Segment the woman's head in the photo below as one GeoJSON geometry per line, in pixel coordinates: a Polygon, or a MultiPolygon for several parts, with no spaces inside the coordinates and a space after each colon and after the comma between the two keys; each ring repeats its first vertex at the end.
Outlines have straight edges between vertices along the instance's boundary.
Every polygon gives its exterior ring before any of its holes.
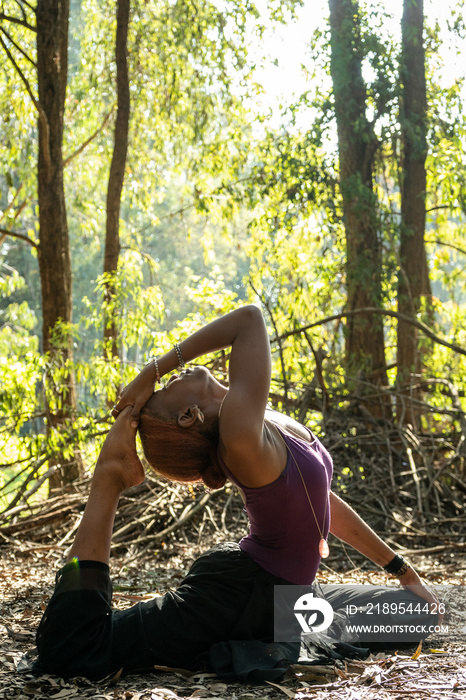
{"type": "Polygon", "coordinates": [[[163,389],[155,392],[141,413],[139,431],[145,456],[149,463],[156,472],[174,481],[189,482],[203,481],[209,488],[217,489],[223,486],[226,478],[218,462],[217,453],[219,439],[218,424],[218,405],[226,390],[219,384],[215,382],[220,389],[210,387],[212,375],[198,370],[180,375],[174,375],[163,389]]]}

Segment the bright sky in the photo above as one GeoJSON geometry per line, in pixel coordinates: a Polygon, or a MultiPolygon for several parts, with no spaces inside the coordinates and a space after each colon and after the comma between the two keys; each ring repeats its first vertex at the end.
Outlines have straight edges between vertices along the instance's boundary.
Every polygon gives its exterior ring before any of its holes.
{"type": "MultiPolygon", "coordinates": [[[[308,46],[309,38],[316,27],[324,27],[328,11],[328,0],[304,0],[304,6],[297,9],[298,21],[277,27],[275,33],[269,32],[261,47],[257,47],[258,57],[262,52],[273,58],[277,57],[279,65],[267,67],[257,73],[257,79],[264,87],[267,94],[260,101],[264,107],[277,104],[281,96],[289,96],[294,92],[299,95],[307,89],[306,79],[300,67],[302,62],[312,69],[312,59],[308,46]]],[[[466,42],[463,41],[463,51],[458,54],[446,29],[446,20],[451,18],[452,8],[458,3],[447,0],[426,0],[424,9],[427,21],[431,25],[437,19],[444,28],[444,38],[449,39],[442,48],[441,54],[445,67],[445,79],[450,80],[455,76],[465,75],[466,65],[464,58],[466,54],[466,42]]],[[[399,35],[402,12],[402,0],[380,0],[375,4],[379,7],[384,6],[393,16],[393,22],[388,25],[391,33],[399,35]]],[[[259,10],[267,4],[267,0],[257,0],[256,4],[259,10]]]]}

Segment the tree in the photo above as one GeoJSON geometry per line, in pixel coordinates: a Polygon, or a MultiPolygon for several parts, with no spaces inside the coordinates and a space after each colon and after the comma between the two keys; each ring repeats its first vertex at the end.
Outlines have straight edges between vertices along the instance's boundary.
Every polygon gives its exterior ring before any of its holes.
{"type": "MultiPolygon", "coordinates": [[[[402,23],[402,46],[400,68],[401,98],[400,121],[403,151],[402,158],[400,245],[399,249],[400,263],[397,296],[399,312],[414,319],[422,308],[423,298],[428,309],[431,304],[431,294],[429,274],[424,238],[426,222],[426,201],[427,111],[425,54],[423,32],[424,23],[423,10],[423,0],[404,0],[402,23]]],[[[397,335],[397,384],[399,389],[415,398],[420,398],[419,390],[409,388],[411,378],[415,376],[414,384],[418,384],[422,365],[422,359],[419,348],[417,327],[399,320],[397,335]]],[[[410,410],[406,411],[405,400],[398,404],[398,415],[405,421],[415,421],[416,407],[410,403],[410,410]]]]}
{"type": "MultiPolygon", "coordinates": [[[[41,281],[43,325],[43,351],[48,354],[51,372],[45,383],[51,383],[54,369],[72,363],[72,337],[70,330],[72,319],[72,293],[70,252],[63,177],[63,157],[62,152],[64,121],[64,109],[67,83],[69,0],[39,0],[36,10],[38,103],[39,107],[38,147],[39,266],[41,281]]],[[[50,385],[46,395],[48,419],[48,430],[55,430],[73,417],[76,409],[76,390],[72,370],[62,375],[64,380],[54,384],[53,399],[50,385]]],[[[80,475],[81,467],[79,455],[76,451],[75,457],[63,464],[63,459],[56,455],[63,467],[50,476],[50,487],[62,486],[80,475]]]]}
{"type": "Polygon", "coordinates": [[[129,0],[117,0],[117,21],[115,45],[117,96],[117,112],[114,133],[114,147],[108,182],[106,210],[107,214],[104,259],[103,269],[105,278],[104,309],[104,356],[109,359],[118,356],[117,337],[117,329],[115,315],[115,303],[116,299],[115,278],[117,273],[120,250],[119,230],[121,193],[123,185],[128,144],[128,138],[130,111],[130,91],[127,60],[127,41],[129,21],[130,4],[129,0]]]}
{"type": "MultiPolygon", "coordinates": [[[[374,158],[378,145],[378,140],[366,115],[366,89],[362,75],[362,53],[358,5],[356,0],[329,0],[330,14],[330,27],[331,71],[338,135],[340,184],[346,237],[346,264],[347,310],[354,310],[381,306],[382,291],[381,284],[381,254],[378,236],[378,227],[375,195],[373,190],[374,158]]],[[[348,319],[346,333],[346,357],[347,375],[350,382],[356,377],[380,386],[388,383],[386,374],[383,323],[382,319],[371,313],[363,313],[348,319]]],[[[374,414],[380,411],[380,405],[374,405],[371,410],[374,414]]]]}
{"type": "MultiPolygon", "coordinates": [[[[3,29],[2,47],[37,110],[38,126],[37,193],[39,224],[39,242],[31,241],[37,251],[41,285],[42,315],[42,351],[47,357],[45,383],[45,403],[48,433],[52,434],[72,417],[76,408],[76,394],[73,373],[69,368],[72,357],[72,339],[70,331],[72,315],[71,267],[63,178],[63,163],[62,150],[66,88],[67,82],[69,1],[39,0],[34,14],[36,23],[34,27],[30,5],[19,4],[19,15],[2,15],[4,20],[36,34],[37,61],[33,61],[22,47],[3,29]],[[21,57],[36,69],[37,95],[26,74],[13,55],[13,47],[21,57]],[[57,371],[61,374],[61,381],[56,382],[54,376],[57,371]]],[[[51,487],[66,483],[79,475],[81,465],[78,451],[72,457],[65,456],[57,442],[57,453],[54,462],[62,467],[54,473],[50,480],[51,487]]]]}

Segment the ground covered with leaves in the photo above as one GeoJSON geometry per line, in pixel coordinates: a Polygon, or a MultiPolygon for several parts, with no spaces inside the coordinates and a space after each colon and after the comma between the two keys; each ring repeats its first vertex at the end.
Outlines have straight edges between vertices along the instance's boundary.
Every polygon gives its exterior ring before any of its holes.
{"type": "MultiPolygon", "coordinates": [[[[24,653],[34,647],[34,633],[53,589],[54,573],[61,565],[81,519],[89,487],[89,477],[44,501],[15,508],[0,516],[0,699],[91,698],[113,700],[174,700],[192,698],[244,700],[323,699],[347,700],[466,699],[466,616],[456,631],[430,637],[420,648],[378,655],[362,661],[340,662],[327,665],[291,666],[281,682],[253,686],[223,682],[211,673],[156,669],[150,674],[132,674],[98,684],[82,679],[65,680],[47,675],[37,677],[17,670],[24,653]]],[[[335,459],[334,487],[396,551],[408,556],[427,582],[455,586],[466,587],[466,556],[464,498],[466,487],[463,453],[464,439],[456,434],[456,441],[430,437],[424,441],[406,431],[395,436],[371,431],[353,438],[349,427],[346,436],[328,429],[326,442],[335,459]]],[[[212,493],[159,481],[149,474],[145,483],[123,495],[115,523],[111,566],[114,585],[114,605],[120,609],[176,586],[197,556],[218,541],[238,541],[248,528],[239,494],[230,486],[212,493]]],[[[387,584],[385,573],[338,541],[330,539],[331,555],[322,565],[317,578],[327,583],[387,584]]]]}
{"type": "MultiPolygon", "coordinates": [[[[61,565],[63,553],[62,549],[30,545],[30,549],[15,551],[3,548],[0,581],[2,604],[0,635],[0,698],[34,699],[51,698],[69,700],[76,698],[100,698],[108,700],[175,700],[189,698],[229,698],[239,700],[329,698],[344,700],[400,700],[404,698],[451,700],[466,697],[466,640],[435,637],[423,643],[422,648],[395,654],[380,654],[363,661],[342,662],[324,666],[292,666],[280,683],[255,686],[222,682],[212,674],[185,672],[181,669],[171,671],[155,670],[153,674],[128,675],[102,684],[95,684],[81,678],[66,681],[49,675],[37,676],[16,671],[17,666],[24,653],[33,647],[35,629],[52,590],[54,570],[61,565]]],[[[114,602],[116,607],[122,608],[176,585],[193,560],[202,551],[200,546],[179,544],[166,551],[147,553],[143,558],[128,564],[128,557],[114,557],[112,567],[115,587],[114,602]]],[[[466,569],[447,553],[434,561],[422,557],[416,562],[426,579],[465,585],[466,569]]],[[[327,582],[354,583],[386,583],[385,577],[376,571],[358,569],[342,573],[343,553],[338,551],[320,573],[320,579],[327,582]]]]}

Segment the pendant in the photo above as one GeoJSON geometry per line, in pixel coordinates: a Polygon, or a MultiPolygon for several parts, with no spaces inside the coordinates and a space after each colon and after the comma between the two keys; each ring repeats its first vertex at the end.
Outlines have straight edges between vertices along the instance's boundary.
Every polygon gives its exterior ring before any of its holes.
{"type": "Polygon", "coordinates": [[[321,538],[319,544],[319,553],[322,558],[327,558],[329,555],[329,547],[327,542],[325,538],[321,538]]]}

